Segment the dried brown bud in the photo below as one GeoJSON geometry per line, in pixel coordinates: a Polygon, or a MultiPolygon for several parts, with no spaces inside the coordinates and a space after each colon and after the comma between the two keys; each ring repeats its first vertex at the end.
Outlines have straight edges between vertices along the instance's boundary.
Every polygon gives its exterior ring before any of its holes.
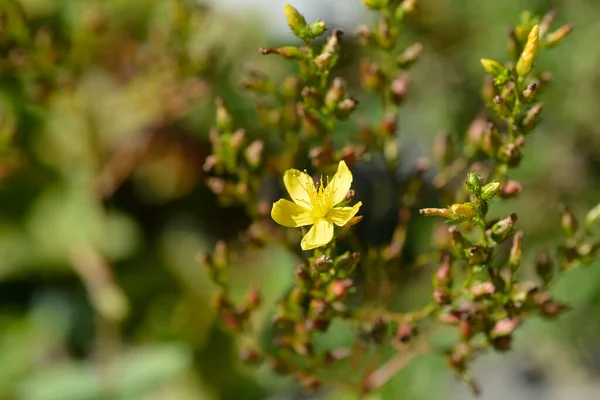
{"type": "Polygon", "coordinates": [[[402,103],[406,95],[408,88],[408,74],[403,73],[398,76],[392,80],[390,87],[391,97],[394,104],[399,105],[402,103]]]}
{"type": "Polygon", "coordinates": [[[358,40],[361,45],[366,46],[372,47],[377,44],[375,36],[372,29],[365,25],[361,25],[356,28],[355,34],[358,40]]]}
{"type": "Polygon", "coordinates": [[[278,48],[261,48],[260,53],[264,55],[273,54],[278,55],[287,59],[296,60],[303,60],[307,57],[303,50],[297,47],[293,46],[285,46],[278,48]]]}
{"type": "Polygon", "coordinates": [[[533,127],[537,121],[537,119],[543,108],[543,103],[538,103],[531,107],[527,112],[522,122],[523,126],[528,127],[533,127]]]}
{"type": "Polygon", "coordinates": [[[523,190],[523,185],[519,181],[513,180],[509,180],[501,186],[499,194],[501,198],[506,199],[517,197],[523,190]]]}
{"type": "Polygon", "coordinates": [[[541,278],[545,285],[549,283],[552,278],[553,274],[553,266],[549,255],[547,251],[542,251],[538,253],[536,260],[536,272],[540,278],[541,278]]]}
{"type": "Polygon", "coordinates": [[[433,291],[433,299],[436,304],[441,305],[450,304],[452,300],[451,294],[448,288],[438,288],[433,291]]]}
{"type": "Polygon", "coordinates": [[[412,339],[415,333],[412,324],[411,324],[407,322],[402,322],[398,326],[396,334],[396,338],[402,343],[406,343],[412,339]]]}
{"type": "Polygon", "coordinates": [[[241,348],[238,354],[238,358],[243,362],[247,364],[254,365],[258,364],[261,360],[262,357],[260,353],[257,349],[253,348],[243,347],[245,348],[241,348]]]}
{"type": "Polygon", "coordinates": [[[423,45],[420,43],[415,43],[406,49],[399,55],[397,59],[397,63],[400,68],[406,68],[413,64],[420,56],[423,50],[423,45]]]}
{"type": "Polygon", "coordinates": [[[377,65],[368,59],[361,59],[359,67],[360,69],[360,76],[361,84],[366,91],[374,92],[380,89],[384,81],[383,73],[377,65]]]}
{"type": "Polygon", "coordinates": [[[473,328],[471,323],[468,319],[464,319],[459,321],[459,329],[461,337],[463,340],[468,341],[473,335],[473,328]]]}
{"type": "Polygon", "coordinates": [[[564,233],[568,237],[574,236],[578,228],[578,222],[573,213],[570,211],[566,205],[561,205],[561,227],[564,233]]]}
{"type": "Polygon", "coordinates": [[[342,78],[336,77],[333,81],[330,87],[325,96],[324,105],[330,110],[334,110],[338,104],[343,98],[345,93],[345,89],[346,83],[342,78]]]}
{"type": "Polygon", "coordinates": [[[469,288],[469,293],[476,299],[482,298],[494,294],[496,289],[494,285],[490,282],[483,282],[474,285],[469,288]]]}
{"type": "Polygon", "coordinates": [[[529,99],[533,97],[536,92],[538,85],[534,82],[528,85],[523,92],[523,96],[527,99],[529,99]]]}
{"type": "Polygon", "coordinates": [[[336,111],[336,116],[340,119],[347,119],[350,115],[355,109],[358,104],[357,100],[353,98],[346,98],[337,104],[336,111]]]}
{"type": "Polygon", "coordinates": [[[520,231],[515,233],[513,237],[513,241],[508,262],[510,269],[513,273],[517,271],[520,266],[522,255],[523,236],[523,232],[520,231]]]}

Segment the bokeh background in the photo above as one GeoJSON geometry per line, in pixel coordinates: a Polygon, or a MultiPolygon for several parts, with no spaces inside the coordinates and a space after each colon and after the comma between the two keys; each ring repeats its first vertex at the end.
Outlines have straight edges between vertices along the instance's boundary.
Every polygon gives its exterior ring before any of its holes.
{"type": "MultiPolygon", "coordinates": [[[[297,43],[287,31],[280,0],[220,0],[204,4],[193,0],[0,0],[0,398],[35,400],[141,399],[302,399],[302,391],[290,380],[265,370],[242,367],[237,361],[232,341],[219,327],[209,305],[215,290],[195,258],[220,239],[234,240],[248,222],[241,208],[220,206],[203,182],[203,161],[209,153],[208,132],[214,121],[216,96],[222,97],[234,115],[236,126],[245,127],[254,138],[265,134],[257,124],[251,97],[238,88],[246,64],[277,78],[294,72],[293,65],[273,57],[260,57],[258,47],[297,43]]],[[[526,236],[526,260],[532,261],[538,248],[551,248],[560,241],[557,204],[565,201],[579,216],[600,200],[600,45],[600,9],[594,0],[420,0],[420,16],[402,32],[404,44],[421,41],[426,51],[411,73],[411,94],[400,114],[399,140],[405,153],[429,156],[435,135],[445,130],[460,138],[482,108],[480,58],[505,59],[507,25],[518,22],[523,9],[540,14],[556,9],[555,29],[567,22],[575,23],[575,30],[556,50],[542,53],[537,65],[553,74],[553,82],[544,94],[544,120],[529,142],[523,164],[510,176],[521,180],[527,188],[519,200],[492,206],[495,216],[515,211],[526,236]]],[[[530,320],[519,330],[513,353],[485,356],[474,365],[486,399],[600,399],[600,265],[596,263],[560,277],[553,291],[574,309],[556,321],[530,320]]],[[[359,23],[369,23],[373,17],[358,0],[299,0],[292,3],[311,20],[320,19],[345,30],[346,51],[338,72],[350,82],[350,92],[362,101],[357,118],[373,122],[380,114],[375,101],[362,93],[357,83],[359,51],[350,34],[359,23]]],[[[441,356],[418,356],[407,368],[370,399],[465,399],[471,395],[455,381],[441,356]]],[[[264,320],[269,319],[269,304],[289,287],[297,257],[282,247],[271,246],[247,253],[240,246],[232,277],[233,288],[242,296],[248,282],[259,280],[265,295],[264,320]]],[[[410,281],[407,298],[428,295],[429,281],[427,275],[410,281]]],[[[313,398],[356,399],[350,392],[324,390],[313,398]]],[[[427,248],[428,232],[424,230],[410,245],[427,248]]],[[[342,326],[329,340],[342,340],[352,333],[342,326]]],[[[386,182],[378,182],[370,190],[386,191],[386,182]]],[[[379,209],[373,200],[365,209],[379,209]]]]}

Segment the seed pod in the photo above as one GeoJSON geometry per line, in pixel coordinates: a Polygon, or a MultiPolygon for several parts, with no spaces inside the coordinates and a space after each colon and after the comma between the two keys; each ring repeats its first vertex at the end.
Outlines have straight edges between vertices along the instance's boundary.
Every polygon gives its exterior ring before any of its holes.
{"type": "Polygon", "coordinates": [[[391,97],[394,104],[399,105],[402,103],[406,95],[408,88],[408,76],[406,73],[402,73],[402,74],[398,76],[391,82],[390,89],[391,97]]]}
{"type": "Polygon", "coordinates": [[[561,205],[561,227],[564,233],[567,237],[571,237],[575,235],[578,227],[578,223],[573,213],[565,205],[561,205]]]}
{"type": "Polygon", "coordinates": [[[510,253],[508,264],[510,269],[513,273],[517,271],[520,266],[522,256],[522,252],[523,236],[524,238],[523,232],[519,231],[513,237],[513,241],[510,253]]]}
{"type": "Polygon", "coordinates": [[[536,271],[537,275],[541,278],[545,285],[549,283],[553,276],[553,266],[549,255],[547,251],[542,251],[537,255],[536,262],[536,271]]]}

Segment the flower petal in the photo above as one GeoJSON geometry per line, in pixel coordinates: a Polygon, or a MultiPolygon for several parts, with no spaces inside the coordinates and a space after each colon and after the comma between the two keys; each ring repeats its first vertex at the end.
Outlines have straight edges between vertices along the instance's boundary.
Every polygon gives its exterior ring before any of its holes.
{"type": "Polygon", "coordinates": [[[301,242],[301,246],[303,250],[308,250],[316,248],[325,245],[331,241],[333,237],[334,227],[330,221],[326,219],[320,219],[313,225],[309,231],[303,238],[301,242]]]}
{"type": "Polygon", "coordinates": [[[325,195],[329,198],[332,198],[332,205],[338,204],[345,199],[346,195],[350,189],[353,179],[352,173],[348,168],[344,160],[339,162],[338,169],[331,181],[328,184],[325,190],[329,192],[329,193],[325,195]]]}
{"type": "Polygon", "coordinates": [[[290,201],[283,199],[281,199],[272,205],[271,216],[274,221],[281,225],[288,227],[297,227],[311,225],[315,223],[315,220],[310,210],[290,201]]]}
{"type": "Polygon", "coordinates": [[[340,207],[331,209],[327,214],[327,218],[340,227],[346,225],[357,213],[363,202],[358,202],[352,207],[340,207]]]}
{"type": "Polygon", "coordinates": [[[290,169],[285,172],[283,179],[285,186],[291,198],[296,204],[309,209],[313,207],[309,191],[315,191],[313,179],[306,173],[296,169],[290,169]]]}

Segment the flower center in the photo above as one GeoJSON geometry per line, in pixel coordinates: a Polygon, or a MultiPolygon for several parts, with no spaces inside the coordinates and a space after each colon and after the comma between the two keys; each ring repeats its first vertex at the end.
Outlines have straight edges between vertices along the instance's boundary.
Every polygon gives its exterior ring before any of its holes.
{"type": "Polygon", "coordinates": [[[324,184],[322,175],[320,180],[311,185],[305,189],[308,195],[310,204],[309,204],[312,214],[316,218],[321,218],[325,217],[333,206],[333,195],[335,192],[334,187],[329,187],[329,185],[335,183],[327,178],[327,187],[324,184]]]}

